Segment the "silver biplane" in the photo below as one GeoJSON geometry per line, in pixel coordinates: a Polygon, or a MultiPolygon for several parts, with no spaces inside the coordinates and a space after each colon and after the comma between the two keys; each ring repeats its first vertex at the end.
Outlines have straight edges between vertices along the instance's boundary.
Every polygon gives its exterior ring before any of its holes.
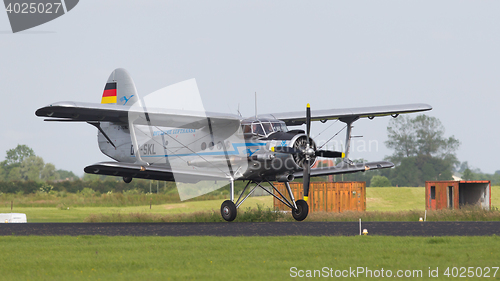
{"type": "MultiPolygon", "coordinates": [[[[307,105],[305,112],[291,112],[260,115],[246,118],[236,115],[207,112],[201,107],[192,110],[170,107],[174,99],[181,101],[193,96],[182,96],[197,86],[193,79],[170,88],[170,96],[161,93],[140,98],[128,73],[123,69],[115,69],[106,83],[101,103],[59,102],[37,109],[36,115],[48,121],[71,122],[86,122],[98,128],[98,142],[100,150],[115,161],[98,163],[85,167],[84,172],[92,174],[118,176],[128,183],[134,178],[140,178],[176,182],[182,199],[194,197],[192,193],[180,193],[184,182],[192,184],[199,190],[205,185],[195,185],[201,182],[230,182],[230,199],[221,204],[221,215],[227,221],[233,221],[241,204],[259,187],[273,196],[290,208],[295,219],[301,221],[307,217],[309,208],[307,203],[311,176],[318,176],[360,172],[394,167],[393,162],[381,161],[354,164],[349,158],[352,124],[359,119],[386,116],[396,117],[401,114],[432,110],[431,106],[424,104],[413,104],[325,110],[313,110],[307,105]],[[320,121],[324,123],[330,120],[339,120],[347,125],[344,152],[319,149],[310,135],[311,121],[320,121]],[[344,158],[337,166],[312,169],[317,157],[334,158],[344,158]],[[302,177],[304,198],[296,201],[288,183],[302,177]],[[238,180],[248,182],[236,201],[234,184],[238,180]],[[288,194],[283,194],[273,185],[273,181],[284,182],[288,194]],[[269,191],[261,185],[266,181],[274,191],[269,191]],[[306,130],[288,128],[305,124],[306,130]]],[[[204,194],[223,185],[217,185],[211,189],[205,189],[204,194]]]]}

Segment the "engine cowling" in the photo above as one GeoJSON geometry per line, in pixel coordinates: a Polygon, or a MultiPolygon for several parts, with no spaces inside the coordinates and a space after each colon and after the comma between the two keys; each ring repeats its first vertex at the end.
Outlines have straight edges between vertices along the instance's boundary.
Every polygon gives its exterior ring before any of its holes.
{"type": "MultiPolygon", "coordinates": [[[[294,141],[293,139],[292,146],[293,148],[299,150],[305,150],[307,145],[307,136],[305,135],[299,135],[294,141]]],[[[305,160],[305,155],[301,153],[297,153],[297,154],[292,155],[294,161],[296,165],[302,169],[303,169],[303,165],[305,160]]],[[[309,140],[310,149],[311,148],[316,151],[316,145],[313,139],[311,137],[309,140]]],[[[311,166],[311,168],[314,164],[317,156],[311,156],[311,162],[310,160],[311,166]]]]}

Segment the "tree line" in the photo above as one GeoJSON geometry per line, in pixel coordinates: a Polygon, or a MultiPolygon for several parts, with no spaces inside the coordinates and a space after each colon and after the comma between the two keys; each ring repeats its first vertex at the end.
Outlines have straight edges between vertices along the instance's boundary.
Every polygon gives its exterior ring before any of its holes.
{"type": "Polygon", "coordinates": [[[32,149],[25,145],[19,145],[15,148],[6,151],[6,157],[4,161],[0,162],[0,181],[56,181],[62,179],[76,179],[79,178],[70,171],[60,170],[56,170],[55,165],[51,163],[45,163],[42,157],[37,156],[32,149]]]}
{"type": "MultiPolygon", "coordinates": [[[[146,193],[157,190],[157,182],[152,188],[152,182],[147,180],[137,179],[127,185],[121,178],[86,174],[81,179],[71,171],[61,170],[57,170],[54,164],[50,163],[45,163],[42,157],[36,155],[33,149],[25,145],[19,145],[15,148],[7,150],[5,160],[0,163],[0,193],[21,193],[26,194],[40,192],[63,192],[75,193],[80,192],[86,188],[89,188],[98,193],[119,192],[134,190],[141,193],[146,193]]],[[[164,192],[176,187],[174,183],[161,183],[161,191],[164,192]]]]}
{"type": "MultiPolygon", "coordinates": [[[[149,180],[136,179],[127,185],[123,180],[113,177],[108,177],[105,179],[83,180],[78,178],[74,180],[69,180],[52,182],[40,181],[0,181],[0,193],[10,193],[25,194],[41,192],[50,194],[60,192],[77,193],[81,192],[85,189],[89,190],[90,189],[97,195],[108,193],[116,193],[128,191],[133,191],[137,193],[157,193],[157,182],[147,181],[149,180]]],[[[159,182],[159,192],[164,193],[173,191],[175,188],[175,183],[167,182],[159,182]]]]}

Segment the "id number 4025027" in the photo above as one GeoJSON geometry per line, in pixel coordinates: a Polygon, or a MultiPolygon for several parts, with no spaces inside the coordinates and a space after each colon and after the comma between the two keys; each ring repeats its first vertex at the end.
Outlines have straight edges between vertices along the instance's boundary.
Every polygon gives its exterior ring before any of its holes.
{"type": "Polygon", "coordinates": [[[447,267],[443,274],[444,276],[449,277],[470,277],[468,278],[477,277],[496,277],[497,272],[499,269],[499,267],[447,267]]]}
{"type": "Polygon", "coordinates": [[[47,14],[56,13],[56,15],[61,7],[61,3],[9,3],[7,7],[6,6],[6,11],[9,13],[22,14],[36,14],[36,13],[40,14],[44,13],[47,14]]]}

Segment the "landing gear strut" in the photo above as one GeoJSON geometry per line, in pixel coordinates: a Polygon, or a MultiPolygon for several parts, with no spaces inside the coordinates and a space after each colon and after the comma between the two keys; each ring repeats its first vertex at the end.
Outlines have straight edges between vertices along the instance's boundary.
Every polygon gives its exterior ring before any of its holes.
{"type": "Polygon", "coordinates": [[[285,182],[285,184],[289,198],[285,196],[269,181],[266,182],[272,187],[275,192],[274,193],[268,190],[261,185],[262,181],[258,182],[253,181],[249,181],[241,193],[238,199],[234,203],[234,187],[231,188],[231,200],[227,200],[222,203],[221,208],[221,214],[225,221],[232,221],[236,218],[237,214],[237,210],[242,203],[254,192],[257,187],[259,187],[281,202],[292,210],[292,215],[296,221],[300,221],[304,220],[307,216],[309,210],[307,202],[303,200],[299,200],[295,201],[294,197],[288,182],[285,182]],[[243,195],[251,183],[254,183],[255,185],[243,199],[243,195]]]}

